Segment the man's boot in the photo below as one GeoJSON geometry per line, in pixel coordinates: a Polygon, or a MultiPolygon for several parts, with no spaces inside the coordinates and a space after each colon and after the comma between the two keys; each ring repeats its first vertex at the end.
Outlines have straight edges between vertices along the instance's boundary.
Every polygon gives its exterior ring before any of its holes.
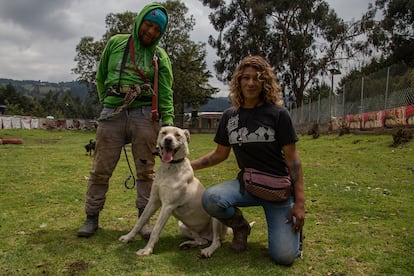
{"type": "Polygon", "coordinates": [[[77,236],[80,237],[85,237],[87,238],[91,236],[97,231],[98,227],[99,215],[87,215],[86,221],[85,222],[80,228],[77,233],[77,236]]]}
{"type": "Polygon", "coordinates": [[[247,238],[250,233],[251,228],[249,224],[244,218],[241,211],[239,209],[235,207],[235,212],[232,217],[231,217],[227,219],[219,219],[221,222],[227,226],[232,228],[233,232],[233,238],[232,243],[230,247],[233,251],[238,252],[242,252],[246,250],[247,248],[247,238]]]}
{"type": "MultiPolygon", "coordinates": [[[[142,228],[139,233],[143,239],[147,240],[147,242],[150,238],[151,233],[153,229],[149,223],[148,221],[142,228]]],[[[138,218],[140,217],[144,210],[144,208],[139,208],[138,211],[138,218]]]]}

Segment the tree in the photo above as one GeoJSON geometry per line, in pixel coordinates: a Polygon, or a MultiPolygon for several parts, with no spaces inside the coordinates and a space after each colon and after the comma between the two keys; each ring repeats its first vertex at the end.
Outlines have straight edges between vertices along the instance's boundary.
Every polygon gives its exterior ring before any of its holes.
{"type": "Polygon", "coordinates": [[[32,115],[31,112],[34,106],[34,102],[32,98],[28,97],[17,92],[15,88],[11,84],[7,84],[5,88],[0,87],[0,104],[6,105],[8,110],[8,114],[15,115],[13,114],[24,115],[32,115]]]}
{"type": "MultiPolygon", "coordinates": [[[[386,68],[390,68],[390,76],[393,80],[389,85],[389,91],[398,90],[405,87],[410,87],[414,82],[412,77],[412,73],[414,65],[414,2],[409,0],[377,0],[374,5],[370,5],[367,12],[363,18],[366,26],[365,31],[368,38],[364,46],[367,50],[375,48],[379,54],[373,55],[369,52],[365,52],[371,58],[366,64],[360,68],[355,68],[349,72],[340,82],[341,89],[346,86],[346,95],[357,98],[360,93],[360,81],[363,76],[369,76],[375,79],[375,73],[387,70],[386,68]],[[398,68],[397,72],[392,68],[398,68]],[[380,17],[380,21],[375,19],[380,17]],[[397,66],[392,66],[395,64],[400,64],[397,66]],[[377,13],[381,13],[378,17],[377,13]]],[[[382,89],[384,81],[381,75],[375,85],[371,85],[371,93],[376,93],[382,89]],[[379,87],[376,90],[375,86],[379,87]]]]}
{"type": "Polygon", "coordinates": [[[200,0],[214,10],[210,15],[211,22],[219,34],[217,38],[209,37],[209,43],[215,50],[220,59],[214,63],[218,80],[229,81],[235,68],[240,60],[245,56],[258,54],[267,58],[280,77],[281,84],[294,93],[297,105],[301,106],[304,90],[322,74],[326,74],[331,67],[339,67],[341,59],[352,57],[362,48],[357,39],[359,35],[363,33],[365,25],[360,21],[347,23],[340,19],[324,0],[302,0],[240,1],[200,0]]]}
{"type": "Polygon", "coordinates": [[[200,106],[208,102],[212,95],[218,92],[218,89],[212,87],[207,83],[212,76],[211,72],[207,70],[206,57],[206,47],[205,43],[196,43],[192,41],[189,36],[195,24],[195,20],[192,15],[187,18],[185,16],[189,9],[182,3],[178,1],[171,1],[169,0],[165,2],[165,6],[169,12],[169,29],[164,38],[161,42],[161,46],[166,50],[170,57],[173,69],[174,79],[174,97],[175,109],[177,114],[183,114],[186,106],[190,106],[193,110],[198,110],[200,106]]]}
{"type": "Polygon", "coordinates": [[[375,5],[371,5],[368,12],[372,17],[376,15],[377,12],[382,12],[382,19],[374,24],[372,29],[368,33],[371,43],[386,57],[393,63],[403,62],[410,66],[414,66],[414,2],[411,0],[376,0],[375,5]]]}
{"type": "Polygon", "coordinates": [[[112,35],[120,33],[131,33],[134,20],[137,14],[128,11],[124,13],[118,14],[111,13],[107,15],[105,21],[107,30],[99,41],[94,41],[94,38],[89,36],[82,37],[79,43],[76,47],[77,54],[73,60],[77,62],[77,66],[71,70],[79,76],[77,80],[88,85],[91,98],[95,99],[96,103],[98,103],[98,101],[95,84],[95,79],[97,67],[102,52],[108,40],[112,35]]]}
{"type": "Polygon", "coordinates": [[[28,93],[17,84],[19,91],[11,84],[7,84],[4,88],[0,86],[0,105],[7,105],[8,114],[15,115],[25,115],[30,116],[45,117],[49,115],[53,115],[57,118],[69,118],[80,119],[93,118],[94,116],[81,100],[78,96],[73,96],[74,94],[72,90],[64,89],[58,86],[54,89],[54,87],[50,87],[55,91],[49,90],[46,94],[42,94],[39,90],[38,86],[34,85],[28,93]]]}
{"type": "Polygon", "coordinates": [[[331,88],[330,85],[325,82],[320,82],[322,83],[317,83],[309,89],[308,88],[305,94],[306,94],[304,97],[304,102],[307,103],[311,102],[315,102],[319,100],[319,97],[323,98],[327,98],[331,92],[331,88]]]}
{"type": "MultiPolygon", "coordinates": [[[[196,109],[207,101],[209,97],[219,90],[212,87],[207,83],[212,74],[207,69],[205,44],[201,43],[196,43],[190,40],[189,34],[193,29],[195,22],[194,16],[186,17],[188,10],[186,6],[178,1],[167,0],[164,4],[169,13],[169,26],[160,44],[169,54],[173,69],[174,79],[174,89],[175,112],[180,114],[184,112],[184,106],[189,105],[196,109]]],[[[97,65],[99,61],[100,55],[108,39],[113,35],[117,33],[131,33],[136,14],[131,12],[107,15],[106,20],[106,31],[101,40],[96,41],[91,37],[83,37],[75,49],[77,53],[75,60],[77,63],[77,67],[73,69],[74,73],[79,75],[78,80],[88,84],[90,93],[98,104],[95,83],[95,77],[97,65]]]]}
{"type": "Polygon", "coordinates": [[[99,114],[100,106],[96,85],[95,78],[96,74],[97,66],[99,62],[100,54],[103,50],[104,46],[103,42],[95,41],[93,37],[82,37],[80,43],[76,46],[76,50],[77,54],[74,60],[77,64],[76,68],[72,69],[73,72],[78,75],[77,81],[86,84],[90,100],[90,107],[95,115],[99,114]]]}

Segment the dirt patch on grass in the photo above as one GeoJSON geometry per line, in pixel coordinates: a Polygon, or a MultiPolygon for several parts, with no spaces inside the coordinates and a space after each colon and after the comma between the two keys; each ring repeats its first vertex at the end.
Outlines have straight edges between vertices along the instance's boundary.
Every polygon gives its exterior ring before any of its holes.
{"type": "Polygon", "coordinates": [[[67,273],[70,275],[78,275],[82,274],[82,273],[87,271],[89,267],[89,265],[87,262],[83,261],[76,261],[68,265],[67,269],[67,273]]]}

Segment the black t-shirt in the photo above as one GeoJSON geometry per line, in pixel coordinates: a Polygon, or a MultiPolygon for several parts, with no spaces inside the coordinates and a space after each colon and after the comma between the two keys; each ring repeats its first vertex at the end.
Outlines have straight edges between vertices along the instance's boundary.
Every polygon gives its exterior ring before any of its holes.
{"type": "Polygon", "coordinates": [[[245,109],[241,108],[237,111],[232,108],[225,110],[219,124],[214,140],[217,143],[224,146],[231,146],[235,154],[240,169],[249,168],[253,168],[270,173],[282,176],[288,175],[288,169],[284,160],[282,146],[297,142],[298,138],[287,109],[281,106],[272,104],[265,104],[252,109],[245,109]]]}

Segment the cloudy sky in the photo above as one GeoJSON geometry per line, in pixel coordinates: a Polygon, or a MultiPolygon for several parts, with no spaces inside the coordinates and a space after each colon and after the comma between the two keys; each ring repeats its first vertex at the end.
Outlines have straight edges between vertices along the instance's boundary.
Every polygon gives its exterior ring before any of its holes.
{"type": "MultiPolygon", "coordinates": [[[[8,78],[18,80],[36,80],[54,82],[75,80],[77,76],[70,71],[76,66],[74,59],[76,53],[75,49],[81,38],[85,36],[92,36],[98,41],[105,31],[105,16],[110,13],[121,13],[127,11],[137,12],[151,1],[135,0],[0,0],[0,78],[8,78]]],[[[207,42],[208,36],[216,33],[210,24],[208,17],[211,10],[203,6],[199,0],[182,0],[189,9],[189,13],[195,17],[197,23],[191,36],[193,41],[207,42]]],[[[337,12],[338,16],[346,20],[357,19],[367,10],[368,6],[374,0],[327,0],[330,6],[337,12]]],[[[211,48],[207,46],[208,55],[207,60],[210,71],[214,73],[212,64],[217,57],[211,48]]],[[[213,77],[210,84],[223,90],[227,88],[213,77]]],[[[224,90],[223,96],[227,94],[224,90]]]]}

